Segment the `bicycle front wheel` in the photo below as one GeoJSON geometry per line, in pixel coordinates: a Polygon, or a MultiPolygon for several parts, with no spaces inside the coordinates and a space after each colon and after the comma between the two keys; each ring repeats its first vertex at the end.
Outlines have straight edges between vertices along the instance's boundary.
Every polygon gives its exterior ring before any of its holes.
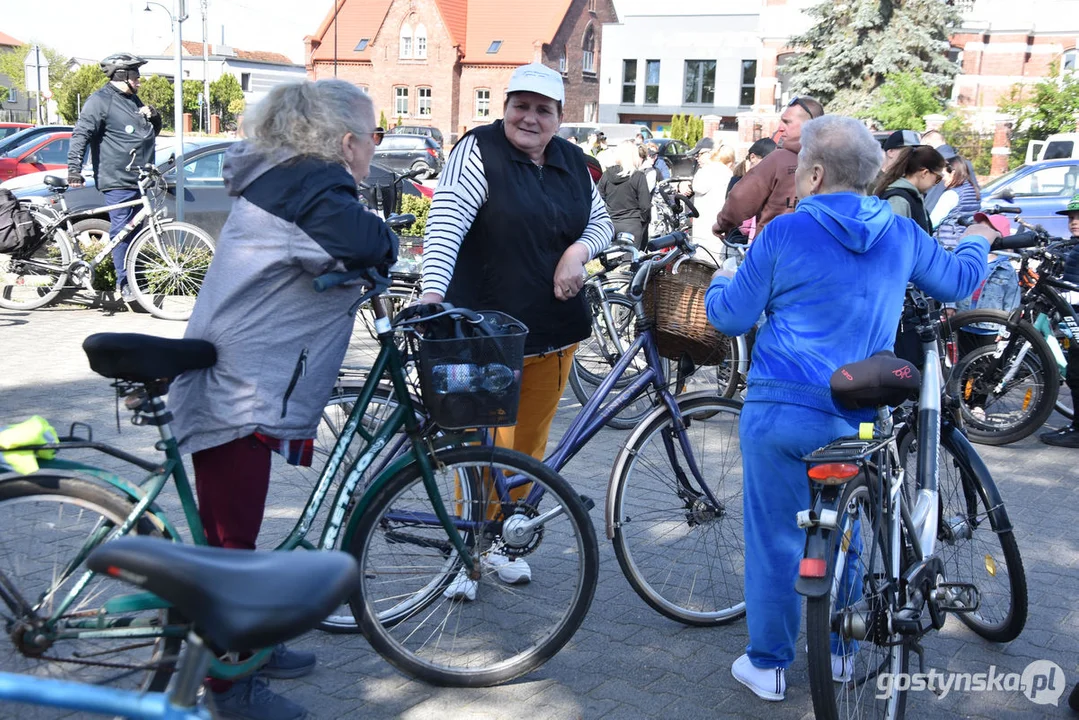
{"type": "MultiPolygon", "coordinates": [[[[413,462],[394,475],[373,495],[349,547],[361,567],[361,585],[351,607],[371,645],[388,661],[406,674],[440,686],[483,687],[505,682],[537,668],[561,649],[580,625],[592,601],[598,573],[598,547],[587,509],[568,483],[539,461],[511,450],[489,446],[471,446],[439,451],[432,458],[432,476],[442,505],[460,531],[480,573],[469,588],[457,586],[463,563],[436,517],[420,466],[413,462]],[[521,501],[499,502],[488,494],[490,479],[500,475],[541,488],[544,496],[535,508],[521,501]],[[527,584],[509,584],[499,577],[508,558],[527,563],[531,579],[527,584]]],[[[519,573],[506,581],[523,581],[519,573]]]]}
{"type": "MultiPolygon", "coordinates": [[[[1025,625],[1028,607],[1028,599],[1025,572],[1013,530],[995,527],[984,491],[976,477],[948,446],[946,438],[942,438],[938,451],[939,475],[938,483],[939,513],[936,552],[944,564],[946,581],[971,584],[977,588],[981,600],[976,611],[955,613],[959,619],[981,637],[994,642],[1008,642],[1018,637],[1025,625]]],[[[899,448],[908,478],[917,478],[917,439],[909,434],[899,448]]]]}
{"type": "Polygon", "coordinates": [[[807,598],[807,619],[808,673],[815,717],[824,720],[859,717],[903,718],[906,699],[905,690],[892,686],[881,688],[879,678],[886,673],[895,680],[908,671],[909,651],[907,641],[889,629],[890,614],[900,606],[886,557],[889,550],[887,528],[879,525],[878,499],[873,497],[862,475],[847,484],[837,509],[839,514],[835,540],[835,559],[826,585],[831,589],[827,595],[807,598]]]}
{"type": "Polygon", "coordinates": [[[650,415],[629,438],[615,461],[611,487],[615,553],[628,582],[646,603],[665,616],[688,625],[707,626],[726,624],[744,615],[743,467],[739,441],[740,402],[699,394],[677,398],[681,418],[674,418],[666,407],[650,415]]]}
{"type": "Polygon", "coordinates": [[[191,224],[167,220],[158,226],[156,240],[152,227],[148,227],[131,244],[125,260],[128,284],[138,304],[155,317],[171,320],[185,320],[189,318],[215,250],[213,239],[203,230],[191,224]]]}
{"type": "MultiPolygon", "coordinates": [[[[163,691],[167,685],[185,634],[182,627],[174,636],[160,634],[170,622],[169,611],[162,609],[100,614],[106,602],[137,590],[106,575],[93,575],[64,614],[44,626],[39,623],[57,613],[63,600],[86,574],[85,559],[94,546],[109,540],[133,507],[129,499],[85,479],[46,471],[24,476],[8,476],[0,485],[0,572],[33,609],[33,614],[0,602],[7,643],[0,647],[0,666],[7,671],[87,683],[106,683],[129,690],[163,691]],[[80,636],[96,631],[96,637],[80,636]]],[[[162,532],[144,515],[131,534],[162,537],[162,532]]],[[[20,710],[20,717],[45,717],[24,714],[33,710],[20,710]]]]}
{"type": "Polygon", "coordinates": [[[992,445],[1004,445],[1023,439],[1043,425],[1053,411],[1061,386],[1056,362],[1043,336],[1026,321],[1012,322],[1007,314],[996,311],[973,310],[955,314],[948,322],[963,355],[953,369],[951,378],[958,390],[965,425],[972,441],[992,445]]]}
{"type": "MultiPolygon", "coordinates": [[[[0,254],[0,307],[12,310],[30,310],[42,307],[53,301],[67,284],[69,267],[72,261],[72,251],[70,241],[65,233],[57,227],[36,249],[10,254],[0,254]]],[[[38,222],[36,215],[31,216],[38,222]]]]}

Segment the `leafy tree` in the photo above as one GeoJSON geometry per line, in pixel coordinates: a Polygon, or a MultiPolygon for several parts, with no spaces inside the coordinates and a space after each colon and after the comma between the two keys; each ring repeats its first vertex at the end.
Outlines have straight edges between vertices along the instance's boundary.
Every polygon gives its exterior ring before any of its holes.
{"type": "Polygon", "coordinates": [[[202,119],[198,102],[198,96],[203,90],[203,85],[202,81],[193,79],[183,80],[182,86],[183,112],[192,114],[193,118],[193,127],[201,132],[202,119]]]}
{"type": "Polygon", "coordinates": [[[806,11],[817,21],[806,33],[791,40],[791,45],[805,50],[784,66],[793,78],[791,92],[812,95],[826,105],[831,112],[863,115],[874,102],[874,93],[889,75],[917,70],[923,71],[922,81],[941,98],[945,97],[958,68],[946,55],[952,31],[960,25],[960,14],[953,1],[931,0],[825,0],[806,11]]]}
{"type": "Polygon", "coordinates": [[[925,129],[924,115],[942,112],[942,105],[936,92],[924,82],[921,70],[886,75],[885,83],[876,91],[877,103],[866,111],[866,115],[878,121],[886,129],[908,129],[920,131],[925,129]]]}
{"type": "MultiPolygon", "coordinates": [[[[12,86],[21,91],[25,92],[25,61],[32,45],[22,45],[9,52],[0,53],[0,73],[9,76],[12,86]]],[[[72,73],[68,66],[70,58],[47,46],[39,44],[41,52],[48,62],[49,86],[55,97],[59,97],[65,82],[72,73]]]]}
{"type": "Polygon", "coordinates": [[[66,122],[73,124],[77,119],[82,107],[93,92],[99,89],[107,83],[107,78],[98,65],[85,65],[72,74],[66,81],[63,89],[58,96],[58,106],[59,112],[66,122]]]}
{"type": "Polygon", "coordinates": [[[1012,157],[1025,158],[1026,148],[1031,140],[1044,140],[1052,133],[1074,131],[1076,118],[1079,114],[1079,73],[1071,72],[1060,75],[1059,68],[1054,62],[1048,76],[1032,86],[1014,85],[1007,100],[1001,103],[1000,110],[1015,117],[1012,157]]]}
{"type": "Polygon", "coordinates": [[[234,75],[227,73],[210,83],[210,96],[211,110],[220,115],[224,124],[228,124],[234,121],[236,115],[241,114],[244,108],[244,97],[241,85],[234,75]]]}
{"type": "Polygon", "coordinates": [[[156,108],[162,117],[163,128],[173,129],[174,92],[172,83],[165,77],[158,75],[152,75],[142,79],[139,91],[139,97],[143,102],[156,108]]]}

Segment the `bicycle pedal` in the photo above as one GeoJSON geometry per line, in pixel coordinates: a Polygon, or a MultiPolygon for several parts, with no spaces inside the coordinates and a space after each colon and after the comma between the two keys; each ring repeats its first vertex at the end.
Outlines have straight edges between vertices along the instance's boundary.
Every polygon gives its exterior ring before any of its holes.
{"type": "Polygon", "coordinates": [[[593,499],[589,497],[582,494],[583,495],[579,495],[579,498],[586,510],[591,511],[595,507],[595,503],[593,499]]]}
{"type": "Polygon", "coordinates": [[[968,583],[943,582],[936,585],[936,600],[938,607],[945,611],[955,613],[967,613],[977,611],[980,606],[980,592],[975,585],[968,583]]]}

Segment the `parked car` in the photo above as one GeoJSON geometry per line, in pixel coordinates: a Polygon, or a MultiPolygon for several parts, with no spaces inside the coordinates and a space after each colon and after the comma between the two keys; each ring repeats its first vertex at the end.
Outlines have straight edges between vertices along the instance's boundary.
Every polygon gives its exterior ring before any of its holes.
{"type": "Polygon", "coordinates": [[[1032,140],[1028,145],[1026,161],[1028,163],[1039,160],[1068,159],[1079,158],[1079,133],[1074,132],[1070,133],[1061,133],[1049,135],[1045,141],[1032,140]]]}
{"type": "Polygon", "coordinates": [[[41,126],[33,126],[19,131],[0,140],[0,154],[23,144],[34,137],[55,132],[71,132],[74,126],[68,125],[43,125],[41,126]]]}
{"type": "MultiPolygon", "coordinates": [[[[225,152],[235,140],[207,140],[193,140],[190,146],[185,143],[184,186],[184,220],[200,227],[216,239],[219,235],[232,206],[233,199],[226,192],[221,171],[225,152]]],[[[171,160],[172,148],[160,143],[157,151],[158,168],[169,185],[163,199],[168,216],[175,217],[175,188],[176,170],[171,160]]],[[[95,187],[92,177],[83,188],[68,189],[64,195],[70,210],[99,208],[106,205],[104,197],[95,187]]],[[[392,184],[393,172],[387,168],[372,163],[369,178],[361,188],[361,194],[370,207],[375,207],[375,186],[392,184]]],[[[53,204],[55,195],[42,183],[35,186],[13,190],[16,197],[44,204],[53,204]]],[[[402,190],[407,194],[422,195],[414,184],[405,180],[402,190]]],[[[107,213],[89,216],[108,222],[107,213]]],[[[161,138],[161,143],[172,138],[161,138]]]]}
{"type": "Polygon", "coordinates": [[[657,145],[661,157],[665,160],[671,171],[671,176],[677,178],[690,178],[695,174],[698,164],[696,157],[689,154],[691,149],[687,144],[677,139],[665,138],[658,138],[648,141],[657,145]]]}
{"type": "Polygon", "coordinates": [[[417,135],[429,137],[436,141],[440,147],[444,145],[443,136],[440,130],[434,127],[424,126],[403,125],[392,128],[387,134],[417,135]]]}
{"type": "Polygon", "coordinates": [[[0,140],[2,140],[25,129],[33,127],[30,123],[10,122],[0,122],[0,140]]]}
{"type": "Polygon", "coordinates": [[[1064,208],[1068,202],[1079,190],[1079,159],[1050,160],[1024,164],[984,186],[982,190],[982,208],[1000,204],[1014,204],[1022,209],[1021,218],[1029,223],[1042,225],[1054,236],[1068,237],[1067,217],[1054,214],[1064,208]]]}
{"type": "MultiPolygon", "coordinates": [[[[48,170],[20,176],[0,182],[0,187],[14,191],[18,189],[41,185],[49,175],[66,177],[66,173],[59,173],[55,170],[48,170]]],[[[155,166],[159,166],[169,161],[174,152],[175,145],[173,136],[159,136],[155,143],[155,166]]],[[[90,147],[87,148],[82,167],[82,174],[86,182],[93,183],[94,174],[90,156],[90,147]]],[[[188,138],[185,142],[185,152],[191,152],[207,142],[205,139],[194,139],[188,138]]]]}
{"type": "Polygon", "coordinates": [[[423,171],[419,178],[422,179],[436,176],[442,170],[444,159],[442,148],[435,140],[427,136],[402,134],[387,134],[376,149],[374,155],[374,161],[400,173],[411,171],[423,171]]]}
{"type": "Polygon", "coordinates": [[[568,138],[572,137],[580,144],[586,142],[589,135],[594,133],[603,132],[607,140],[608,146],[613,145],[623,140],[634,140],[637,134],[641,134],[645,141],[653,140],[653,134],[648,126],[635,124],[569,123],[563,123],[556,133],[561,137],[568,138]]]}
{"type": "Polygon", "coordinates": [[[60,132],[36,136],[0,155],[0,181],[4,181],[18,176],[42,171],[66,169],[71,136],[71,132],[60,132]]]}

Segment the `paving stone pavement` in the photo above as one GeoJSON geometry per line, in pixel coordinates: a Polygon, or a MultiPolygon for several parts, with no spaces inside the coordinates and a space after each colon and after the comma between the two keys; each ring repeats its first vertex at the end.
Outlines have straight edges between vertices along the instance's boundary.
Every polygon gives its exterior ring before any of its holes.
{"type": "MultiPolygon", "coordinates": [[[[601,573],[594,603],[579,632],[559,654],[532,674],[501,687],[468,690],[437,688],[402,676],[375,654],[361,636],[308,633],[294,645],[319,653],[319,668],[306,679],[273,682],[273,688],[306,705],[315,718],[671,718],[699,717],[812,718],[804,654],[800,650],[788,675],[788,696],[783,704],[759,701],[730,677],[730,663],[742,652],[747,639],[745,623],[707,629],[683,627],[656,614],[635,595],[621,574],[610,544],[603,536],[602,498],[613,459],[626,433],[606,429],[563,471],[569,482],[598,502],[591,515],[600,540],[601,573]]],[[[941,632],[925,639],[926,668],[946,672],[1021,672],[1032,660],[1050,659],[1063,669],[1070,689],[1079,678],[1079,521],[1079,452],[1047,447],[1030,438],[1005,448],[979,447],[1005,497],[1027,572],[1030,606],[1026,629],[1018,640],[1003,646],[985,642],[952,618],[941,632]]],[[[64,431],[72,420],[92,424],[95,438],[143,455],[153,455],[154,430],[130,426],[122,412],[123,433],[117,434],[114,401],[109,382],[91,373],[80,346],[88,334],[104,331],[141,332],[179,338],[185,326],[129,312],[111,315],[95,309],[69,307],[28,312],[0,311],[0,426],[40,413],[64,431]]],[[[941,698],[926,692],[909,694],[910,716],[995,718],[1067,717],[1066,692],[1059,706],[1034,704],[1017,692],[953,692],[941,698]]],[[[569,392],[556,421],[555,434],[563,432],[577,408],[569,392]]],[[[269,524],[280,508],[297,510],[303,496],[273,498],[269,524]]],[[[170,488],[162,503],[170,512],[179,506],[170,488]]],[[[0,717],[19,717],[11,708],[0,707],[0,717]]]]}

